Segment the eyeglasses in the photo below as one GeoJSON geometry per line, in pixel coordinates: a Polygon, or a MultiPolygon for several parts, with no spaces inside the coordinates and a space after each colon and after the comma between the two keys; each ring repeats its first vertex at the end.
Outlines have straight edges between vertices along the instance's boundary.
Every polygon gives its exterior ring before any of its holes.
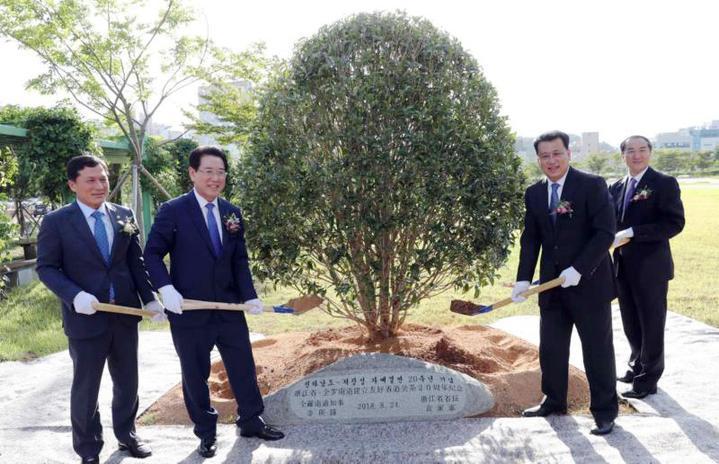
{"type": "Polygon", "coordinates": [[[223,170],[202,169],[197,171],[205,176],[210,177],[215,177],[224,178],[227,176],[227,172],[223,170]]]}

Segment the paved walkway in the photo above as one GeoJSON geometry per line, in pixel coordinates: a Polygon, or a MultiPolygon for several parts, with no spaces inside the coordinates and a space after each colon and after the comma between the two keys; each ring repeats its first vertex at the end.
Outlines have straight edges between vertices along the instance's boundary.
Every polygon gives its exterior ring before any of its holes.
{"type": "MultiPolygon", "coordinates": [[[[642,401],[631,401],[641,413],[619,418],[614,433],[602,438],[588,434],[593,422],[589,416],[567,416],[544,419],[503,418],[469,419],[442,422],[286,427],[287,439],[270,443],[239,437],[234,426],[222,425],[218,431],[219,454],[207,463],[425,463],[448,462],[493,463],[513,462],[542,463],[580,462],[585,463],[704,463],[719,462],[719,397],[716,380],[719,376],[719,330],[670,312],[667,323],[667,370],[660,383],[660,392],[642,401]]],[[[66,463],[79,461],[72,451],[69,418],[70,359],[66,351],[25,363],[0,363],[0,463],[66,463]]],[[[106,377],[100,397],[106,444],[101,457],[105,463],[197,463],[205,461],[194,452],[198,441],[187,426],[161,426],[141,427],[138,432],[153,446],[154,456],[138,461],[118,451],[110,427],[111,382],[106,377]]],[[[140,340],[141,362],[140,385],[141,408],[147,407],[179,380],[179,367],[168,332],[142,332],[140,340]]],[[[538,317],[521,316],[498,320],[495,326],[535,343],[538,337],[538,317]]],[[[614,310],[615,342],[620,369],[628,351],[616,309],[614,310]]],[[[581,353],[577,339],[572,342],[572,363],[582,368],[581,353]]],[[[479,322],[480,315],[470,322],[479,322]]],[[[620,391],[627,387],[620,383],[620,391]]]]}

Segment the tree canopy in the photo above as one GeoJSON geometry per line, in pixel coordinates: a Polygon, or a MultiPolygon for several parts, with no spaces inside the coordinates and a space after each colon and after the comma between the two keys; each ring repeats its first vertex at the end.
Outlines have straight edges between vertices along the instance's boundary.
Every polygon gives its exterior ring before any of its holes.
{"type": "Polygon", "coordinates": [[[498,96],[473,57],[458,42],[423,19],[399,13],[359,14],[320,29],[316,35],[298,44],[288,67],[281,68],[260,99],[256,127],[250,138],[250,152],[243,162],[239,196],[247,221],[247,236],[257,277],[325,296],[330,314],[351,319],[376,336],[393,336],[406,318],[407,311],[423,299],[451,288],[478,290],[493,279],[497,268],[505,261],[521,216],[523,179],[506,118],[501,116],[498,96]]]}

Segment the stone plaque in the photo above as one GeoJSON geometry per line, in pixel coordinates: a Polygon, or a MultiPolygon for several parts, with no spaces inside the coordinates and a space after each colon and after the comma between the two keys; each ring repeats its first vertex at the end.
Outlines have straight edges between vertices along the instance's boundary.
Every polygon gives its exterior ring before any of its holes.
{"type": "Polygon", "coordinates": [[[352,356],[336,362],[266,397],[264,417],[269,422],[275,424],[294,424],[306,422],[385,422],[390,421],[451,419],[480,414],[489,410],[494,404],[493,397],[485,385],[473,378],[445,367],[410,358],[379,353],[370,353],[352,356]]]}

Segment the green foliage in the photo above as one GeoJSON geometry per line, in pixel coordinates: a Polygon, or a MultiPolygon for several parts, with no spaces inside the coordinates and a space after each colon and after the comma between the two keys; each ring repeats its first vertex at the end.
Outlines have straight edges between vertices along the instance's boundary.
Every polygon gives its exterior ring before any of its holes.
{"type": "Polygon", "coordinates": [[[691,156],[691,152],[668,149],[659,149],[652,152],[652,165],[657,169],[663,172],[676,175],[687,171],[690,164],[689,160],[691,156]]]}
{"type": "MultiPolygon", "coordinates": [[[[0,34],[16,41],[42,58],[47,67],[47,72],[31,80],[27,86],[46,94],[66,93],[86,109],[115,124],[129,141],[136,166],[142,163],[147,127],[158,109],[170,96],[194,83],[203,71],[211,75],[218,64],[208,65],[210,42],[204,38],[183,36],[182,32],[194,20],[191,12],[178,0],[169,0],[158,3],[133,0],[0,0],[0,34]],[[159,10],[155,13],[146,10],[155,7],[159,10]]],[[[139,208],[139,195],[132,199],[135,210],[139,208]]],[[[138,215],[138,224],[143,231],[142,215],[138,215]]]]}
{"type": "MultiPolygon", "coordinates": [[[[188,191],[192,188],[192,183],[189,177],[188,169],[190,152],[199,145],[194,141],[187,139],[180,139],[167,143],[161,143],[158,139],[150,138],[146,141],[145,158],[143,165],[172,197],[188,191]]],[[[149,189],[153,197],[156,209],[162,202],[167,200],[164,196],[150,180],[143,176],[141,177],[143,189],[149,189]]]]}
{"type": "Polygon", "coordinates": [[[589,172],[594,173],[601,176],[607,167],[609,159],[607,154],[594,153],[589,155],[585,161],[586,166],[589,172]]]}
{"type": "Polygon", "coordinates": [[[258,88],[265,83],[268,75],[279,63],[278,59],[266,57],[264,44],[256,44],[241,52],[235,52],[217,48],[213,50],[214,59],[224,65],[212,73],[201,71],[198,77],[208,84],[203,90],[203,99],[197,107],[198,112],[210,113],[217,117],[215,121],[200,120],[199,116],[186,112],[185,114],[191,121],[188,127],[197,133],[211,135],[222,145],[234,144],[241,147],[246,143],[256,116],[257,108],[258,88]]]}
{"type": "Polygon", "coordinates": [[[94,132],[92,126],[82,121],[77,111],[71,108],[60,106],[52,108],[21,108],[14,106],[0,107],[0,123],[17,125],[28,130],[28,138],[27,142],[14,148],[18,159],[19,169],[14,179],[14,187],[11,193],[12,197],[19,200],[34,196],[43,196],[55,203],[62,203],[63,194],[69,193],[66,181],[66,163],[72,157],[86,152],[102,156],[101,152],[94,140],[94,132]]]}
{"type": "Polygon", "coordinates": [[[37,280],[25,287],[10,290],[6,299],[0,301],[0,361],[17,360],[27,360],[59,351],[67,348],[67,339],[63,332],[60,305],[59,300],[37,280]]]}
{"type": "MultiPolygon", "coordinates": [[[[11,220],[6,213],[4,204],[0,202],[0,297],[4,296],[4,291],[7,279],[3,272],[3,263],[9,260],[10,256],[9,251],[12,242],[16,237],[16,226],[11,220]]],[[[3,191],[11,185],[17,172],[18,166],[16,157],[9,147],[0,147],[0,201],[3,202],[7,200],[7,196],[3,191]]]]}
{"type": "Polygon", "coordinates": [[[500,116],[497,94],[473,58],[457,42],[422,19],[395,14],[360,14],[322,28],[315,36],[299,44],[288,68],[279,71],[262,98],[249,155],[243,160],[240,193],[247,221],[247,238],[253,254],[255,276],[327,297],[329,313],[361,323],[372,335],[393,336],[404,321],[407,310],[424,299],[451,288],[478,289],[494,279],[496,269],[505,261],[521,216],[523,177],[506,119],[500,116]]]}

